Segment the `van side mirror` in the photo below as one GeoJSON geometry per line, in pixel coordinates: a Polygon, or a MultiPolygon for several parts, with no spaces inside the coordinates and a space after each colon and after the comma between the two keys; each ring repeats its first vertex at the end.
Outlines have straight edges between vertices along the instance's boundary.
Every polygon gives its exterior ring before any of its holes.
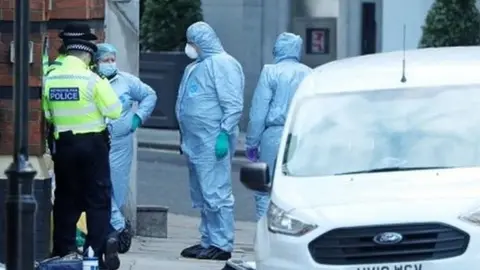
{"type": "Polygon", "coordinates": [[[245,165],[241,167],[240,172],[240,180],[245,187],[249,189],[254,191],[265,192],[270,192],[271,186],[269,179],[269,169],[267,163],[257,162],[255,163],[250,163],[245,165]]]}

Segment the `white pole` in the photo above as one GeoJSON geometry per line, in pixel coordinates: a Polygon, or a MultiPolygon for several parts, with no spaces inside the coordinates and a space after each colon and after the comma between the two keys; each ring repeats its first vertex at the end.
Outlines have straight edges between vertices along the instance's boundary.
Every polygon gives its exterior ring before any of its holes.
{"type": "MultiPolygon", "coordinates": [[[[117,65],[120,70],[133,74],[138,77],[139,69],[139,0],[131,0],[133,1],[121,3],[110,1],[106,1],[105,14],[105,33],[106,41],[116,47],[118,51],[117,60],[117,65]]],[[[135,132],[134,137],[134,147],[128,196],[126,204],[122,210],[126,218],[132,222],[132,229],[136,233],[137,189],[137,136],[135,132]]],[[[138,104],[135,104],[133,110],[136,110],[138,104]]]]}

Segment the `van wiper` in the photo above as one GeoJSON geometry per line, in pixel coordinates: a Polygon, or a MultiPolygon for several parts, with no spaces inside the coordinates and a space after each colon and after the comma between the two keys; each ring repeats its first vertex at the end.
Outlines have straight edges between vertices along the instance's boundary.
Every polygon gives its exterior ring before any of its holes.
{"type": "Polygon", "coordinates": [[[367,170],[355,171],[342,173],[334,174],[336,175],[340,175],[359,174],[372,173],[387,172],[400,171],[421,170],[442,169],[452,168],[453,167],[441,166],[432,166],[428,167],[387,167],[375,169],[367,170]]]}

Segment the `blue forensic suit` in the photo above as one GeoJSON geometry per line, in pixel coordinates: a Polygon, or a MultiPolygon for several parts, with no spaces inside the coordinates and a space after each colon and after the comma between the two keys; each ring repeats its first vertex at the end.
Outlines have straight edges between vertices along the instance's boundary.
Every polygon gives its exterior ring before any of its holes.
{"type": "Polygon", "coordinates": [[[157,98],[155,91],[135,76],[124,72],[118,72],[117,75],[110,80],[111,85],[119,97],[123,105],[122,116],[116,120],[110,120],[108,125],[111,136],[110,165],[114,196],[114,201],[112,201],[112,212],[111,225],[117,230],[122,230],[125,226],[125,220],[119,209],[125,204],[127,195],[134,147],[133,142],[132,119],[135,113],[138,115],[143,122],[150,116],[156,104],[157,98]],[[132,111],[133,102],[139,102],[137,112],[132,111]]]}
{"type": "MultiPolygon", "coordinates": [[[[270,169],[270,177],[273,178],[274,165],[278,151],[281,137],[286,119],[290,103],[295,92],[299,85],[305,77],[311,73],[311,68],[299,62],[301,57],[303,40],[300,37],[291,33],[283,33],[278,36],[275,44],[273,52],[275,63],[264,66],[260,76],[258,84],[255,90],[249,115],[249,121],[246,138],[246,148],[259,148],[260,155],[259,160],[266,163],[270,169]]],[[[269,201],[268,193],[255,192],[256,210],[257,221],[264,215],[267,209],[269,201]]]]}
{"type": "Polygon", "coordinates": [[[201,235],[201,244],[205,249],[211,245],[227,252],[233,251],[234,235],[234,198],[232,193],[231,176],[231,160],[234,154],[238,133],[238,124],[241,117],[243,106],[244,76],[240,63],[230,55],[224,51],[220,41],[213,29],[207,24],[203,22],[197,22],[189,27],[187,31],[187,40],[201,50],[197,59],[186,68],[180,85],[176,106],[176,115],[179,123],[182,139],[181,148],[188,161],[191,199],[193,203],[193,207],[201,210],[201,223],[199,228],[201,235]],[[215,145],[217,137],[221,131],[226,132],[229,137],[229,154],[221,159],[217,159],[215,152],[215,145]]]}

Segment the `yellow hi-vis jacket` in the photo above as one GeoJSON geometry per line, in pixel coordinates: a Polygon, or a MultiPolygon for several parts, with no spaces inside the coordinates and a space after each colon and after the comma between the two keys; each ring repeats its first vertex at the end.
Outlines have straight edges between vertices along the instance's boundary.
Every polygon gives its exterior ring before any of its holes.
{"type": "MultiPolygon", "coordinates": [[[[62,65],[64,60],[66,57],[66,55],[61,54],[51,63],[49,63],[48,56],[49,55],[44,55],[43,58],[43,66],[44,76],[48,75],[49,72],[62,65]]],[[[92,71],[94,69],[94,65],[93,64],[89,67],[92,71]]]]}
{"type": "Polygon", "coordinates": [[[62,65],[64,60],[66,57],[66,55],[59,55],[49,66],[48,59],[48,55],[47,57],[46,64],[45,66],[45,61],[43,61],[44,63],[44,75],[48,75],[48,73],[52,71],[54,69],[62,65]]]}
{"type": "Polygon", "coordinates": [[[46,119],[55,126],[55,138],[58,139],[60,132],[71,131],[75,134],[98,132],[103,131],[106,127],[105,118],[116,119],[120,117],[122,109],[122,105],[117,95],[106,79],[101,79],[98,75],[91,71],[87,65],[81,60],[74,56],[67,56],[62,60],[62,65],[57,67],[48,74],[44,80],[44,90],[42,98],[42,107],[44,111],[46,119]]]}

